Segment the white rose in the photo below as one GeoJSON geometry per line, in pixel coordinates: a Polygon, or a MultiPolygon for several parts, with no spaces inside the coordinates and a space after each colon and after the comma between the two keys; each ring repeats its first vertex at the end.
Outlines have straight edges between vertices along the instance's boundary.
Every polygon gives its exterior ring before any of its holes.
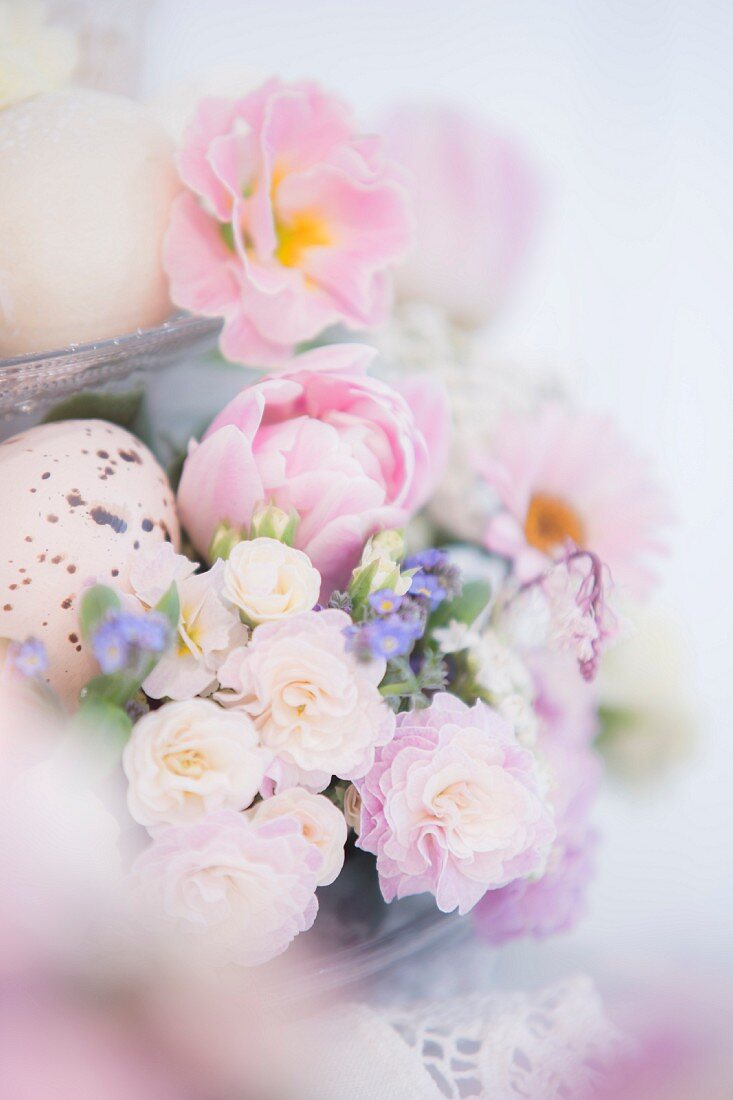
{"type": "Polygon", "coordinates": [[[63,28],[47,24],[45,6],[32,0],[20,0],[15,3],[0,3],[0,109],[28,97],[57,88],[68,82],[78,61],[77,43],[74,35],[63,28]]]}
{"type": "Polygon", "coordinates": [[[323,862],[318,879],[318,886],[330,885],[338,876],[344,864],[344,848],[347,837],[347,825],[343,814],[328,798],[319,794],[314,794],[303,788],[294,787],[273,796],[257,804],[250,812],[253,821],[257,825],[286,816],[294,819],[299,823],[303,836],[320,851],[323,862]]]}
{"type": "Polygon", "coordinates": [[[222,709],[210,700],[196,699],[170,703],[148,714],[136,724],[123,755],[123,767],[129,783],[128,807],[133,819],[146,826],[188,822],[219,809],[242,809],[250,805],[258,790],[273,754],[261,746],[256,729],[246,714],[222,709]]]}
{"type": "Polygon", "coordinates": [[[241,611],[251,625],[279,620],[287,616],[311,610],[318,601],[322,579],[306,554],[275,539],[261,537],[238,543],[233,549],[225,565],[222,591],[225,598],[241,611]]]}

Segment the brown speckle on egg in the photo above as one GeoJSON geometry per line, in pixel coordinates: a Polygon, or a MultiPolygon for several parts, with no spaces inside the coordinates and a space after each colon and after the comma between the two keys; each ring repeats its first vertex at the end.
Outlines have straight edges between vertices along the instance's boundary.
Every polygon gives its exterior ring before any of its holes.
{"type": "Polygon", "coordinates": [[[96,524],[109,526],[115,533],[120,534],[124,533],[127,529],[127,523],[122,517],[111,512],[99,504],[92,509],[89,514],[96,524]]]}
{"type": "Polygon", "coordinates": [[[67,567],[67,573],[71,574],[73,575],[76,571],[76,566],[73,564],[69,564],[67,567]]]}
{"type": "Polygon", "coordinates": [[[46,518],[48,523],[54,524],[58,523],[58,516],[54,514],[48,514],[46,518]]]}

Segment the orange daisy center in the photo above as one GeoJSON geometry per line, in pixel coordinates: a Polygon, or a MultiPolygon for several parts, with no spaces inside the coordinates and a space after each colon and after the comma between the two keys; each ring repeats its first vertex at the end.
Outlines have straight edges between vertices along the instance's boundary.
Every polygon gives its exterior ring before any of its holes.
{"type": "Polygon", "coordinates": [[[582,547],[584,539],[583,523],[575,510],[563,500],[548,494],[536,493],[531,498],[525,524],[525,533],[528,543],[544,553],[548,553],[570,540],[578,547],[582,547]]]}

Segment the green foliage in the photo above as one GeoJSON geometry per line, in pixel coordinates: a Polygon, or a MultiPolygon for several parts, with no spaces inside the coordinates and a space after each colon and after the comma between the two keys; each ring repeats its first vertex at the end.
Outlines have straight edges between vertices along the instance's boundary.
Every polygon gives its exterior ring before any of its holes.
{"type": "Polygon", "coordinates": [[[479,580],[466,582],[459,593],[453,600],[443,602],[430,616],[429,625],[430,630],[446,626],[453,620],[470,626],[477,620],[488,604],[491,594],[491,587],[487,582],[479,580]]]}
{"type": "Polygon", "coordinates": [[[125,393],[108,393],[88,391],[74,394],[53,406],[45,416],[43,422],[48,423],[71,419],[101,419],[128,429],[132,430],[141,412],[145,393],[141,389],[125,393]]]}

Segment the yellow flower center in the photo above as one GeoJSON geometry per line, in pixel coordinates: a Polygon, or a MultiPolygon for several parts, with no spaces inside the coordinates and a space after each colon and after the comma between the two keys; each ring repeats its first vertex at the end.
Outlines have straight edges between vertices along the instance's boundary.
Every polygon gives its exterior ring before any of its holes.
{"type": "Polygon", "coordinates": [[[324,219],[312,213],[303,212],[295,215],[289,223],[277,221],[276,228],[278,243],[275,255],[279,262],[285,267],[301,267],[305,252],[310,248],[328,246],[332,240],[324,219]]]}
{"type": "Polygon", "coordinates": [[[202,776],[207,766],[207,760],[203,753],[198,750],[189,749],[182,752],[169,754],[166,757],[166,763],[169,769],[173,774],[198,779],[202,776]]]}
{"type": "Polygon", "coordinates": [[[528,543],[546,554],[569,540],[581,548],[584,540],[583,524],[576,511],[563,500],[548,494],[536,493],[531,499],[525,524],[525,533],[528,543]]]}

